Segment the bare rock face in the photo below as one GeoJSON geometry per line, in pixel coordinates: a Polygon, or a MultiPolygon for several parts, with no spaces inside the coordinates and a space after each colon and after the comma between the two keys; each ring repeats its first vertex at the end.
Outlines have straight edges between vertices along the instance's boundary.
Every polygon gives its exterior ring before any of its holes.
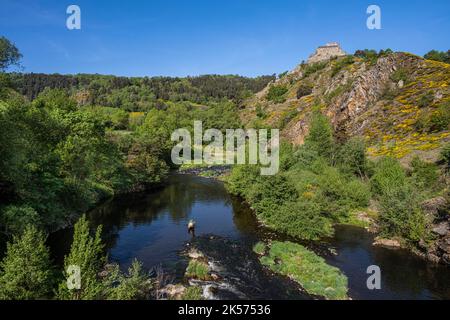
{"type": "Polygon", "coordinates": [[[341,48],[339,44],[335,42],[330,42],[332,43],[327,43],[326,45],[318,47],[313,55],[311,55],[307,61],[308,64],[315,63],[328,60],[334,57],[336,57],[345,56],[346,54],[341,48]]]}

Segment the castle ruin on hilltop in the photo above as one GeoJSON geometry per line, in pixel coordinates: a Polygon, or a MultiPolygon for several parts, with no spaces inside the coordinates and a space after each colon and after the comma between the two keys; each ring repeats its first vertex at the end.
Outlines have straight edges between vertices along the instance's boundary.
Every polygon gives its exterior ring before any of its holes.
{"type": "Polygon", "coordinates": [[[316,50],[314,54],[311,55],[307,61],[308,64],[313,63],[315,63],[331,59],[331,58],[336,57],[345,56],[346,52],[341,49],[340,45],[336,42],[331,42],[323,46],[319,46],[316,50]]]}

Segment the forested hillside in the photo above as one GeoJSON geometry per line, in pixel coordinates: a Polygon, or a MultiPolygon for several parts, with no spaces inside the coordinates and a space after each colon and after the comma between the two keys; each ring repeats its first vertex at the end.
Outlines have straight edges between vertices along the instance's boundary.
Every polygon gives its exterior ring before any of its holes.
{"type": "Polygon", "coordinates": [[[263,89],[269,81],[274,80],[275,76],[263,76],[255,78],[250,78],[234,75],[207,75],[181,78],[169,77],[137,77],[133,78],[99,75],[90,75],[86,74],[72,75],[46,74],[11,74],[11,80],[15,88],[30,100],[35,99],[45,88],[56,89],[64,89],[75,96],[79,105],[98,105],[112,107],[119,107],[127,111],[148,111],[153,108],[164,108],[164,101],[188,101],[201,104],[226,100],[240,101],[263,89]]]}
{"type": "MultiPolygon", "coordinates": [[[[157,187],[163,180],[173,165],[170,160],[170,151],[173,144],[170,140],[171,131],[181,127],[192,128],[194,119],[204,121],[204,126],[221,129],[240,127],[236,104],[265,87],[274,76],[253,78],[214,75],[183,78],[158,77],[154,78],[131,78],[96,75],[58,75],[1,73],[0,115],[1,133],[0,194],[1,198],[0,215],[2,230],[9,234],[19,232],[29,223],[53,230],[69,224],[80,214],[104,199],[116,194],[131,192],[157,187]]],[[[10,43],[10,51],[15,54],[14,61],[4,62],[3,68],[20,60],[20,52],[10,43]]]]}

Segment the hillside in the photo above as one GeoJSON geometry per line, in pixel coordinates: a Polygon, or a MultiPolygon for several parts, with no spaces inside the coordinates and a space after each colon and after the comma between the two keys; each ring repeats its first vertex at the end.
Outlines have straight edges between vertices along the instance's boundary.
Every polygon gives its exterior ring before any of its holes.
{"type": "Polygon", "coordinates": [[[269,83],[267,87],[243,103],[240,115],[243,122],[248,126],[269,126],[281,129],[282,137],[291,142],[298,145],[303,143],[308,131],[312,110],[318,108],[329,117],[338,137],[344,139],[354,136],[364,136],[369,144],[368,154],[374,157],[390,155],[400,159],[406,164],[416,154],[427,160],[436,160],[442,145],[450,140],[449,124],[450,114],[450,64],[429,60],[407,53],[384,51],[377,53],[368,50],[358,52],[354,55],[326,58],[314,63],[303,63],[287,74],[269,83]]]}

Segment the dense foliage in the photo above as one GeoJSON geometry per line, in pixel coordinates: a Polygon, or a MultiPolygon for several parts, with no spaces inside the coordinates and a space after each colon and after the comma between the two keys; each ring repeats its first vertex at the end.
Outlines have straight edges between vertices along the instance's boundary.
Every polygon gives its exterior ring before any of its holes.
{"type": "Polygon", "coordinates": [[[50,254],[48,249],[45,245],[45,235],[34,226],[27,226],[24,230],[23,234],[15,236],[10,244],[8,242],[6,254],[3,260],[0,264],[0,299],[16,300],[31,299],[38,299],[50,297],[54,276],[50,261],[50,254]]]}
{"type": "Polygon", "coordinates": [[[450,63],[450,50],[446,51],[448,52],[443,51],[445,52],[435,50],[431,50],[431,51],[424,55],[424,58],[429,60],[433,60],[446,63],[450,63]]]}
{"type": "Polygon", "coordinates": [[[236,166],[228,178],[228,187],[230,192],[242,196],[251,204],[259,218],[271,227],[295,237],[306,239],[316,239],[333,234],[332,224],[336,222],[343,222],[351,219],[350,213],[354,210],[367,207],[370,196],[369,186],[358,177],[365,174],[366,166],[365,152],[361,152],[361,144],[356,141],[351,140],[340,148],[336,148],[330,124],[322,114],[316,112],[313,117],[310,132],[305,144],[297,149],[285,145],[281,146],[280,165],[282,170],[277,176],[265,177],[260,176],[257,166],[236,166]]]}
{"type": "Polygon", "coordinates": [[[12,242],[8,243],[6,254],[0,264],[0,300],[5,299],[23,300],[28,299],[51,299],[74,300],[109,299],[118,300],[148,299],[153,289],[153,283],[143,270],[141,263],[135,259],[130,267],[127,274],[121,272],[117,264],[107,264],[107,262],[101,237],[101,225],[92,235],[89,223],[83,215],[75,225],[73,240],[70,252],[65,258],[64,269],[63,273],[57,272],[57,267],[52,265],[49,250],[46,246],[44,233],[33,226],[26,226],[23,233],[19,236],[14,236],[12,242]],[[80,288],[76,288],[78,282],[70,277],[76,273],[69,273],[69,266],[80,267],[80,288]],[[68,287],[68,281],[75,286],[71,288],[68,287]],[[56,285],[59,280],[59,287],[56,285]]]}
{"type": "MultiPolygon", "coordinates": [[[[236,166],[228,178],[228,188],[232,193],[242,196],[252,207],[260,220],[273,229],[301,239],[318,239],[332,234],[334,223],[343,223],[362,224],[354,215],[359,212],[367,212],[370,199],[377,203],[381,235],[388,237],[398,237],[413,246],[430,241],[429,222],[421,206],[421,202],[438,194],[444,187],[440,181],[440,169],[437,165],[414,158],[410,165],[410,169],[403,168],[397,160],[392,158],[382,158],[374,163],[366,158],[366,147],[363,139],[355,137],[340,145],[333,136],[333,131],[326,117],[316,110],[311,121],[310,131],[303,145],[295,149],[281,147],[281,172],[275,177],[260,177],[257,166],[236,166]]],[[[448,162],[448,153],[445,148],[442,154],[443,161],[448,162]]]]}
{"type": "Polygon", "coordinates": [[[225,100],[231,100],[238,102],[252,94],[261,90],[266,86],[268,82],[275,79],[275,75],[253,78],[231,75],[206,75],[194,77],[179,78],[165,77],[154,77],[132,78],[109,76],[81,74],[77,75],[41,74],[13,74],[12,79],[16,89],[31,100],[35,98],[47,88],[54,89],[63,89],[75,97],[80,104],[87,105],[97,105],[120,108],[130,111],[147,111],[153,108],[164,108],[166,102],[188,101],[203,104],[225,100]]]}

